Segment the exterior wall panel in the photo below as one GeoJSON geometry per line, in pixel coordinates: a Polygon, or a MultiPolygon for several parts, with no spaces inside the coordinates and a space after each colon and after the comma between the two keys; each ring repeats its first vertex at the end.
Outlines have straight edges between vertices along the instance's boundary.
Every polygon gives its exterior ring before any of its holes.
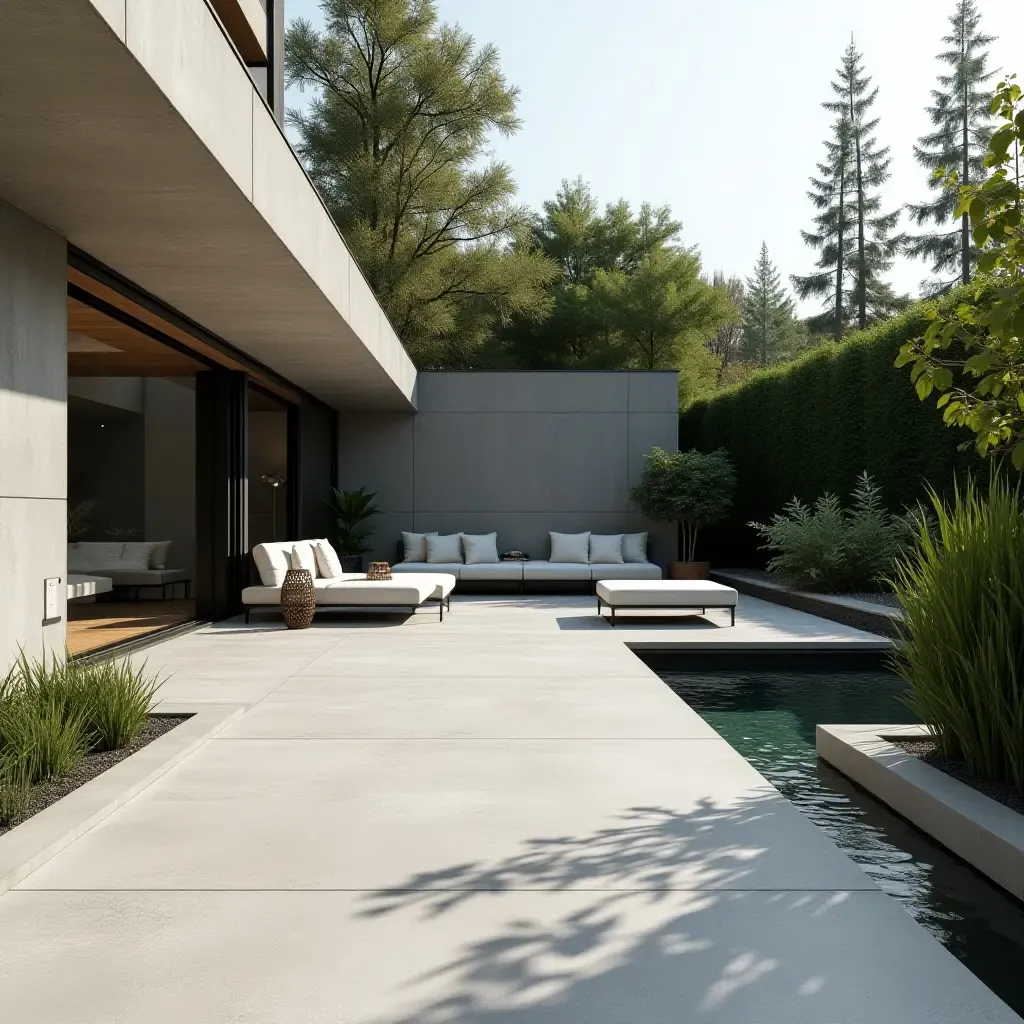
{"type": "Polygon", "coordinates": [[[47,650],[63,652],[65,637],[65,610],[62,593],[58,620],[44,626],[44,578],[66,576],[67,385],[66,242],[62,237],[0,200],[0,563],[3,567],[3,585],[0,589],[0,673],[4,672],[21,647],[33,657],[47,650]]]}
{"type": "Polygon", "coordinates": [[[347,488],[364,486],[377,492],[383,515],[376,517],[373,556],[393,560],[401,530],[450,532],[498,532],[500,549],[520,548],[535,557],[548,557],[548,531],[613,533],[648,529],[652,534],[651,557],[664,564],[672,557],[672,529],[648,524],[628,500],[629,487],[638,480],[646,452],[655,444],[673,451],[677,446],[677,382],[675,373],[425,373],[419,374],[416,415],[351,414],[342,418],[339,427],[339,485],[347,488]]]}

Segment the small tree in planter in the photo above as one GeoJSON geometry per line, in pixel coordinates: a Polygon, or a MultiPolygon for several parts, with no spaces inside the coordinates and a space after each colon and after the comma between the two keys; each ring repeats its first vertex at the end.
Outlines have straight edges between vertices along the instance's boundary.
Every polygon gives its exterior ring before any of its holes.
{"type": "Polygon", "coordinates": [[[631,493],[631,497],[647,517],[656,522],[676,523],[677,532],[677,561],[669,565],[669,578],[704,578],[709,564],[695,562],[697,540],[700,529],[724,518],[731,506],[735,487],[735,473],[725,451],[703,453],[696,450],[672,453],[655,446],[647,456],[641,482],[631,493]]]}
{"type": "Polygon", "coordinates": [[[380,511],[374,502],[375,492],[367,492],[363,487],[352,490],[333,489],[330,499],[325,503],[335,520],[334,542],[344,570],[348,572],[359,572],[362,566],[362,557],[370,548],[369,541],[373,531],[365,524],[380,511]]]}

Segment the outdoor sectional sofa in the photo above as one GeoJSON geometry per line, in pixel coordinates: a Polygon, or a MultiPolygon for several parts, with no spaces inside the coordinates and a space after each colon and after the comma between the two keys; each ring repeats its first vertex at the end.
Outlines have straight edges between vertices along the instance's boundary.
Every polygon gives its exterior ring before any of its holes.
{"type": "Polygon", "coordinates": [[[583,582],[592,586],[602,580],[662,580],[662,569],[647,559],[647,533],[609,535],[577,534],[561,534],[552,532],[549,536],[549,559],[504,560],[498,555],[497,535],[449,535],[404,533],[400,549],[404,559],[391,567],[393,573],[418,573],[441,572],[467,582],[517,582],[522,590],[526,582],[583,582]]]}
{"type": "Polygon", "coordinates": [[[279,608],[285,575],[289,568],[308,568],[313,574],[316,608],[406,608],[414,610],[428,601],[438,601],[441,620],[446,607],[450,607],[450,596],[456,582],[454,575],[436,571],[405,576],[390,580],[367,580],[365,573],[343,573],[333,547],[323,539],[258,544],[253,548],[252,556],[260,577],[260,584],[244,588],[241,595],[246,622],[250,621],[252,608],[279,608]]]}

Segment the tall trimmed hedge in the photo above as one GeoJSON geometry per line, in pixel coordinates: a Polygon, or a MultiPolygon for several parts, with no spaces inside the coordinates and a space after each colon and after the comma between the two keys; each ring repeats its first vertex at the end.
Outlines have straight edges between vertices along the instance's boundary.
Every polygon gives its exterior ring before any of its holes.
{"type": "MultiPolygon", "coordinates": [[[[918,502],[927,483],[945,492],[955,474],[978,464],[976,455],[956,450],[969,434],[944,424],[933,397],[923,402],[918,399],[906,368],[897,370],[893,365],[902,343],[926,329],[923,302],[900,316],[838,343],[827,343],[789,364],[759,372],[733,388],[691,406],[680,416],[680,447],[704,450],[727,449],[736,468],[738,485],[733,515],[705,536],[704,554],[719,565],[761,565],[765,557],[748,522],[765,522],[795,495],[809,503],[826,491],[848,496],[857,475],[867,469],[881,486],[887,504],[895,509],[918,502]]],[[[942,304],[962,300],[962,293],[953,292],[942,304]]]]}

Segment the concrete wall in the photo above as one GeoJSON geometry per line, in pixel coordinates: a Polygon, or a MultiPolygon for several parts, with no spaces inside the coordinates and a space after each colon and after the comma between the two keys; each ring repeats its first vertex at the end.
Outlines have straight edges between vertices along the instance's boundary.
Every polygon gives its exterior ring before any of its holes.
{"type": "Polygon", "coordinates": [[[60,619],[44,626],[44,579],[66,576],[66,474],[67,450],[66,389],[67,380],[66,243],[63,238],[0,199],[0,564],[3,568],[3,584],[0,588],[0,672],[5,671],[21,647],[32,656],[47,650],[64,650],[66,609],[61,595],[60,619]]]}
{"type": "Polygon", "coordinates": [[[195,391],[187,385],[164,379],[145,379],[144,384],[145,422],[145,540],[171,540],[168,567],[188,569],[194,580],[196,549],[196,432],[195,391]]]}
{"type": "Polygon", "coordinates": [[[677,449],[678,381],[675,372],[454,373],[420,373],[416,415],[386,414],[342,415],[339,425],[339,487],[365,486],[377,492],[383,514],[377,518],[374,555],[392,560],[401,530],[452,532],[499,532],[499,550],[520,549],[542,559],[549,556],[548,531],[614,533],[648,529],[652,533],[651,558],[663,564],[673,557],[671,528],[650,525],[629,502],[629,489],[639,481],[644,456],[655,444],[670,450],[677,449]]]}

